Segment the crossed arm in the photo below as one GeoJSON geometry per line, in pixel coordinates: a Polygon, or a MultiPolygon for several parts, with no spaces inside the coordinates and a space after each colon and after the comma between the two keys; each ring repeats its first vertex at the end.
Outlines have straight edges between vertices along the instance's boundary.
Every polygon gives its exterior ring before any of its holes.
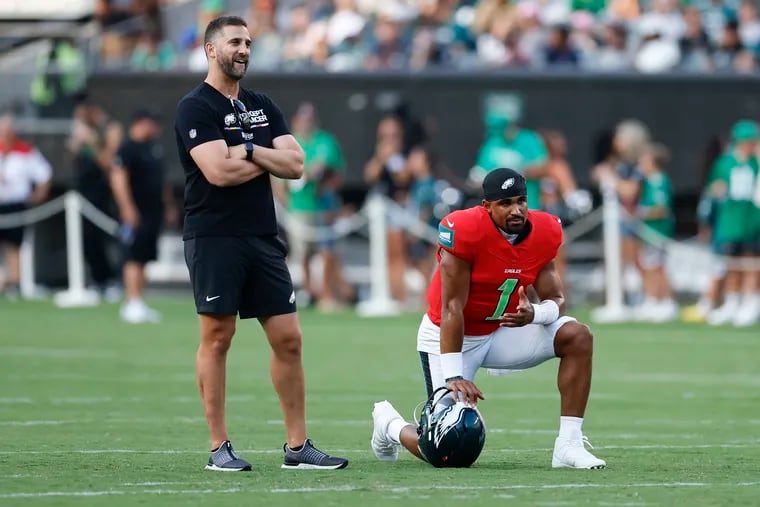
{"type": "Polygon", "coordinates": [[[190,150],[190,154],[208,181],[213,185],[222,187],[239,185],[268,172],[277,177],[287,179],[299,179],[303,173],[304,159],[304,152],[293,136],[288,134],[277,137],[273,141],[273,149],[255,145],[252,162],[247,161],[245,148],[244,144],[228,147],[222,139],[201,144],[190,150]]]}

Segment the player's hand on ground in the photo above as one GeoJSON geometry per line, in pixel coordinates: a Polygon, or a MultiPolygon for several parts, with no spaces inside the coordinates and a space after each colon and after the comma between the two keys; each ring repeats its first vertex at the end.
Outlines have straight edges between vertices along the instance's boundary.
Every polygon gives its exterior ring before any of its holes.
{"type": "Polygon", "coordinates": [[[534,309],[528,294],[532,296],[537,295],[532,285],[528,285],[527,293],[523,286],[518,287],[518,293],[519,299],[516,313],[506,313],[499,318],[500,326],[505,327],[520,327],[532,323],[534,316],[534,309]]]}
{"type": "Polygon", "coordinates": [[[478,399],[484,400],[482,392],[471,381],[461,378],[457,378],[448,380],[446,387],[452,391],[454,398],[462,401],[473,406],[477,404],[478,399]]]}

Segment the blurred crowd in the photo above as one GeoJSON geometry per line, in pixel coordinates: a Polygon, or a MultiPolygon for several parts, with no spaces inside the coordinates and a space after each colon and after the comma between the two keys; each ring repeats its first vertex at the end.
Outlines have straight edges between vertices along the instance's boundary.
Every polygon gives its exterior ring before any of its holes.
{"type": "Polygon", "coordinates": [[[178,22],[165,16],[173,0],[97,0],[95,16],[101,27],[99,65],[146,71],[180,69],[205,71],[202,37],[207,21],[221,14],[244,15],[255,40],[252,51],[252,63],[257,69],[342,71],[448,69],[577,69],[602,72],[636,71],[644,73],[675,71],[695,72],[748,73],[757,71],[760,46],[760,20],[754,0],[466,0],[199,0],[196,21],[169,31],[165,27],[178,22]]]}
{"type": "MultiPolygon", "coordinates": [[[[284,232],[290,247],[289,262],[298,267],[302,302],[311,302],[322,311],[330,311],[356,303],[360,296],[344,274],[343,239],[349,230],[340,226],[341,221],[356,217],[358,203],[344,204],[346,170],[360,170],[369,193],[384,196],[387,203],[386,232],[389,288],[392,298],[405,308],[425,306],[422,298],[435,266],[435,238],[438,222],[450,211],[480,203],[480,185],[487,172],[498,167],[511,167],[526,175],[529,207],[554,213],[568,226],[592,209],[592,192],[578,187],[574,176],[590,170],[590,181],[610,189],[621,204],[622,264],[641,282],[632,285],[626,299],[639,321],[665,322],[680,316],[666,268],[668,249],[676,229],[672,186],[668,174],[670,159],[669,148],[653,139],[647,126],[636,120],[625,120],[599,137],[595,167],[570,167],[567,142],[562,132],[523,124],[522,100],[514,94],[489,94],[483,98],[484,138],[469,170],[451,169],[433,151],[436,118],[417,116],[402,99],[388,107],[378,120],[374,143],[368,147],[363,168],[347,168],[340,139],[320,123],[317,105],[303,101],[289,119],[292,132],[305,150],[305,173],[301,179],[282,183],[275,192],[287,218],[284,232]]],[[[695,306],[686,309],[683,318],[716,324],[753,325],[760,319],[760,180],[758,173],[760,127],[752,120],[742,120],[707,145],[702,169],[703,189],[699,210],[700,238],[711,246],[714,256],[709,287],[695,306]]],[[[155,168],[129,170],[132,177],[143,173],[157,215],[164,210],[163,226],[178,227],[177,209],[163,186],[162,157],[157,139],[162,121],[152,113],[138,110],[125,127],[111,119],[103,107],[80,95],[68,146],[76,171],[75,188],[101,211],[117,215],[122,226],[120,242],[128,244],[143,212],[127,199],[123,188],[142,189],[141,179],[121,187],[113,176],[127,154],[136,150],[155,158],[155,168]]],[[[34,147],[20,140],[13,129],[12,117],[6,114],[0,122],[0,216],[20,211],[45,199],[51,176],[49,166],[34,147]]],[[[108,251],[115,240],[85,221],[85,255],[90,283],[107,299],[121,297],[120,278],[124,279],[127,299],[140,302],[135,321],[153,321],[158,317],[142,303],[144,261],[134,278],[123,268],[122,278],[108,251]]],[[[18,252],[23,229],[0,229],[0,241],[6,248],[5,285],[10,294],[19,292],[18,252]]],[[[566,279],[564,246],[557,258],[559,275],[566,279]]],[[[134,318],[124,310],[125,321],[134,318]]]]}

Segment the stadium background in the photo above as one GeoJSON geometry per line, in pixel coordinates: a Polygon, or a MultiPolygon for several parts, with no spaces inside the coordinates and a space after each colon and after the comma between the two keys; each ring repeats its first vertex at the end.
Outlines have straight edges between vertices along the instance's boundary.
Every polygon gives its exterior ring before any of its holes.
{"type": "MultiPolygon", "coordinates": [[[[187,284],[181,279],[153,283],[149,295],[165,316],[158,326],[129,326],[118,321],[118,309],[113,303],[82,310],[57,310],[49,300],[16,302],[0,299],[0,382],[0,426],[5,436],[0,451],[0,504],[98,505],[112,494],[119,506],[156,501],[184,506],[198,498],[214,498],[218,506],[255,496],[271,505],[317,500],[328,505],[449,502],[458,494],[482,504],[582,505],[757,505],[758,330],[676,323],[658,324],[596,325],[596,372],[587,431],[611,466],[604,476],[555,475],[546,469],[548,442],[555,432],[554,366],[547,365],[513,379],[483,378],[479,382],[493,400],[484,406],[491,431],[479,468],[459,473],[429,470],[408,458],[393,468],[377,465],[368,447],[371,400],[396,397],[406,416],[420,399],[419,372],[411,342],[419,317],[414,313],[375,322],[358,318],[350,308],[329,316],[304,310],[310,425],[324,447],[346,450],[353,463],[346,476],[283,478],[276,469],[282,429],[267,376],[264,343],[254,326],[241,326],[230,374],[232,424],[244,451],[256,457],[257,482],[201,475],[205,435],[191,373],[196,333],[187,284]]],[[[756,63],[697,68],[675,63],[654,73],[637,71],[634,63],[613,72],[585,66],[432,65],[419,69],[394,68],[342,71],[258,65],[254,57],[243,85],[272,94],[288,119],[303,99],[317,104],[322,126],[336,135],[347,158],[348,179],[342,193],[346,202],[361,206],[367,191],[360,173],[372,152],[377,120],[386,109],[404,102],[416,118],[432,121],[431,142],[455,177],[466,178],[483,138],[483,102],[490,93],[510,94],[521,100],[525,127],[559,129],[568,138],[570,164],[578,183],[600,198],[590,179],[598,139],[625,118],[639,118],[674,154],[668,172],[675,184],[677,239],[691,239],[696,231],[696,208],[704,177],[703,152],[713,137],[725,138],[736,119],[760,117],[756,63]]],[[[174,47],[175,64],[151,72],[125,61],[101,61],[101,43],[106,26],[95,14],[96,1],[82,0],[53,6],[53,2],[3,2],[0,6],[0,102],[16,109],[20,133],[39,147],[54,166],[55,195],[72,188],[73,168],[64,144],[70,129],[71,96],[64,93],[44,108],[30,94],[35,78],[62,76],[67,71],[46,63],[45,54],[61,40],[73,40],[82,54],[86,78],[81,86],[119,121],[126,122],[134,108],[146,105],[161,110],[167,122],[163,139],[170,179],[181,196],[182,174],[177,162],[171,119],[175,104],[204,74],[187,70],[187,26],[195,26],[209,1],[110,2],[118,6],[160,6],[164,40],[174,47]]],[[[65,240],[62,214],[35,225],[37,282],[55,289],[66,284],[65,240]]],[[[577,281],[602,265],[601,227],[596,227],[580,240],[571,261],[571,293],[586,294],[588,288],[577,281]]],[[[740,2],[671,3],[678,15],[696,7],[710,21],[715,13],[738,13],[740,2]]],[[[367,266],[367,236],[351,234],[343,247],[351,262],[367,266]]],[[[638,44],[637,19],[653,9],[649,2],[628,2],[638,7],[625,22],[633,45],[638,44]]],[[[224,10],[243,15],[277,2],[228,1],[224,10]]],[[[603,3],[593,15],[599,28],[607,26],[606,8],[620,2],[603,3]]],[[[574,310],[585,321],[590,315],[578,296],[574,310]]],[[[582,2],[540,2],[540,6],[569,5],[575,10],[582,2]]],[[[598,302],[604,285],[598,284],[589,296],[598,302]]],[[[672,274],[687,278],[695,274],[683,269],[672,274]]],[[[168,230],[165,234],[176,244],[178,231],[168,230]]],[[[694,300],[694,286],[681,297],[694,300]]],[[[708,53],[718,57],[718,42],[708,53]]]]}

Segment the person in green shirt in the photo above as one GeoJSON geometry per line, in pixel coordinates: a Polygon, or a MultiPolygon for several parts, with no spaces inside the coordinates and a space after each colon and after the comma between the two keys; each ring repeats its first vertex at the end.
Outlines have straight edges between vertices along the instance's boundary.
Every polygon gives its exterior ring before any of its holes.
{"type": "Polygon", "coordinates": [[[638,163],[639,170],[643,178],[637,211],[637,215],[643,227],[643,240],[639,252],[639,263],[641,268],[643,290],[645,299],[639,308],[638,317],[642,320],[658,322],[672,320],[678,316],[678,307],[673,297],[673,293],[665,269],[666,250],[664,242],[673,237],[674,227],[674,219],[672,207],[673,194],[670,180],[665,172],[669,159],[669,153],[666,147],[660,144],[651,144],[644,149],[638,163]]]}
{"type": "Polygon", "coordinates": [[[519,126],[516,122],[518,115],[506,110],[487,110],[485,118],[486,128],[486,139],[479,151],[475,166],[470,170],[469,179],[473,186],[480,186],[487,173],[494,169],[502,167],[514,169],[526,177],[528,202],[531,209],[540,209],[540,181],[546,174],[546,168],[548,160],[548,152],[539,134],[531,130],[519,126]]]}
{"type": "Polygon", "coordinates": [[[754,200],[758,176],[757,142],[760,138],[760,130],[755,122],[748,120],[741,120],[734,125],[731,132],[732,149],[728,151],[715,162],[710,177],[711,183],[708,191],[719,203],[714,233],[717,252],[727,258],[728,267],[725,282],[725,296],[723,304],[708,315],[708,322],[714,326],[731,322],[738,326],[747,326],[756,323],[760,310],[760,299],[757,294],[759,272],[755,269],[742,269],[741,262],[756,253],[757,233],[757,207],[754,200]]]}
{"type": "Polygon", "coordinates": [[[341,206],[338,192],[342,184],[345,162],[340,146],[334,136],[318,127],[316,110],[312,103],[301,103],[291,121],[292,133],[305,151],[304,176],[298,180],[289,180],[286,193],[287,208],[290,216],[288,236],[293,261],[300,263],[303,271],[302,286],[322,310],[334,310],[340,300],[351,300],[353,290],[343,277],[340,261],[335,251],[335,238],[329,228],[334,224],[341,206]],[[322,257],[323,275],[321,283],[314,283],[310,266],[312,257],[318,254],[322,257]]]}

